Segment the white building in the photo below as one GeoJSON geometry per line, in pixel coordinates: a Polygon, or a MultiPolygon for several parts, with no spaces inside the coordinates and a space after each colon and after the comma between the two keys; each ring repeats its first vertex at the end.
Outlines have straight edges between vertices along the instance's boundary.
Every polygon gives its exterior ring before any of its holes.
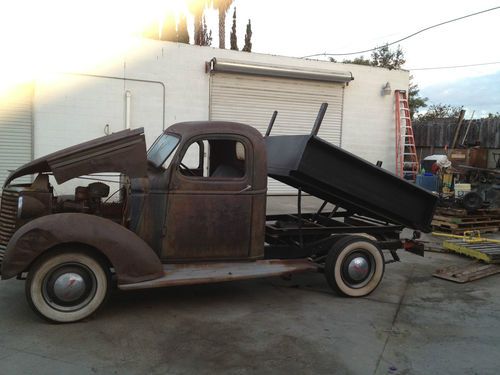
{"type": "MultiPolygon", "coordinates": [[[[129,127],[144,127],[148,145],[166,128],[173,123],[190,120],[228,120],[246,123],[255,127],[264,133],[274,110],[279,111],[272,134],[309,134],[321,103],[328,102],[329,106],[319,134],[323,138],[371,162],[382,161],[384,168],[394,172],[395,156],[395,133],[394,90],[407,90],[409,79],[407,71],[276,56],[149,40],[143,40],[138,51],[121,56],[102,69],[58,74],[50,79],[38,80],[27,91],[26,95],[0,107],[0,180],[4,181],[8,171],[32,159],[68,146],[129,127]],[[382,90],[389,83],[392,93],[382,90]]],[[[272,182],[270,189],[275,192],[285,192],[286,188],[272,182]]]]}

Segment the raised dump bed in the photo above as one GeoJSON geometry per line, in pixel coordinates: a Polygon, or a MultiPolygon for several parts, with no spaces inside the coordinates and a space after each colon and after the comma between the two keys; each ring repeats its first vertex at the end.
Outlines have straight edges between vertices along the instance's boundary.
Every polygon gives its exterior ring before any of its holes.
{"type": "Polygon", "coordinates": [[[423,189],[387,171],[319,138],[316,134],[327,106],[323,105],[311,135],[271,136],[266,137],[266,143],[268,159],[268,175],[277,180],[355,213],[381,219],[426,232],[431,232],[431,222],[437,201],[437,197],[423,189]]]}

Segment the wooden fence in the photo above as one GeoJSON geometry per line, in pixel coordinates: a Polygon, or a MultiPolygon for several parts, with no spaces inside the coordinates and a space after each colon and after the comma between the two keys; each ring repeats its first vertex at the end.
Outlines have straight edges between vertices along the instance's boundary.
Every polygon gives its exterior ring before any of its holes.
{"type": "MultiPolygon", "coordinates": [[[[462,144],[466,146],[479,146],[490,149],[500,149],[500,118],[494,118],[492,119],[464,120],[461,127],[457,143],[457,147],[462,144]]],[[[417,147],[429,147],[434,148],[451,147],[456,129],[457,125],[457,120],[445,119],[439,119],[423,123],[416,121],[414,125],[415,142],[417,147]]]]}

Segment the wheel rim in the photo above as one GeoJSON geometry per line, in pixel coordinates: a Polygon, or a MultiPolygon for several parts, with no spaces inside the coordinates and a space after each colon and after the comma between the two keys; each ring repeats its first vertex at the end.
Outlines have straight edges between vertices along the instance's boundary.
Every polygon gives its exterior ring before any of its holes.
{"type": "Polygon", "coordinates": [[[76,311],[86,306],[95,297],[97,286],[97,282],[94,274],[87,266],[80,264],[67,263],[58,266],[49,271],[43,281],[42,294],[45,301],[53,308],[60,311],[69,312],[76,311]]]}
{"type": "Polygon", "coordinates": [[[368,284],[375,272],[375,261],[372,254],[366,251],[361,249],[353,251],[345,257],[341,267],[341,275],[343,280],[349,287],[357,289],[357,288],[361,288],[368,284]]]}

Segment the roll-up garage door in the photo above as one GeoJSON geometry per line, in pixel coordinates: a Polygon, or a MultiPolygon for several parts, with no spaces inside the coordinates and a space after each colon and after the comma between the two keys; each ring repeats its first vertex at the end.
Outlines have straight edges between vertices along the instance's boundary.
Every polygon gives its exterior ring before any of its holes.
{"type": "MultiPolygon", "coordinates": [[[[278,115],[271,134],[276,135],[283,135],[306,134],[310,133],[321,103],[328,102],[329,106],[318,135],[325,140],[336,145],[340,145],[341,141],[344,83],[314,81],[286,78],[279,78],[226,73],[217,73],[211,75],[210,96],[210,120],[234,121],[248,124],[256,128],[264,135],[274,110],[278,110],[278,115]]],[[[268,185],[270,194],[295,194],[296,190],[270,178],[268,185]]]]}
{"type": "MultiPolygon", "coordinates": [[[[32,160],[32,132],[33,124],[32,109],[33,85],[26,85],[16,90],[12,93],[1,98],[0,103],[0,191],[10,171],[32,160]]],[[[30,182],[32,177],[28,176],[16,180],[16,182],[30,182]]]]}

